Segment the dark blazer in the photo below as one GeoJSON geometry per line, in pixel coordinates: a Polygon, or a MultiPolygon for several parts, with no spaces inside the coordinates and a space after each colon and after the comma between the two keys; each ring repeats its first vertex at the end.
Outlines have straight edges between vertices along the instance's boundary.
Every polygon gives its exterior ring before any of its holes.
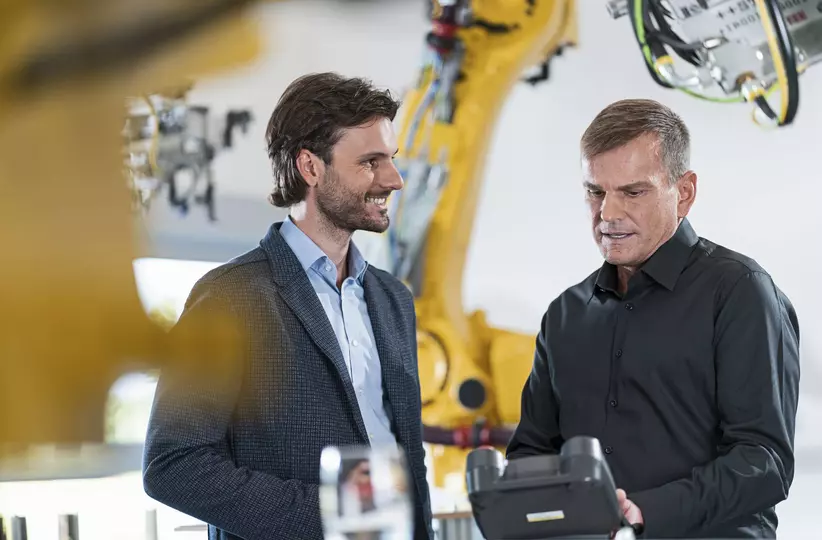
{"type": "MultiPolygon", "coordinates": [[[[303,268],[280,234],[277,222],[255,249],[211,271],[196,283],[174,332],[183,333],[211,314],[231,315],[240,325],[243,353],[215,378],[171,367],[161,373],[146,438],[143,471],[144,486],[148,496],[209,524],[209,539],[322,540],[318,495],[321,450],[327,446],[368,445],[368,438],[345,363],[329,321],[303,268]]],[[[415,507],[415,540],[433,540],[429,494],[422,442],[421,405],[417,364],[416,321],[412,294],[400,281],[384,271],[369,266],[364,279],[365,295],[381,362],[384,391],[391,405],[393,430],[408,459],[415,507]]]]}

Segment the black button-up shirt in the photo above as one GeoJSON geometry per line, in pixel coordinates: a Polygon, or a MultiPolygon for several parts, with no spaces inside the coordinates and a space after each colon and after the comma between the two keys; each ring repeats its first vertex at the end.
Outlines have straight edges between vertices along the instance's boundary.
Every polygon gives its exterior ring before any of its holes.
{"type": "Polygon", "coordinates": [[[698,237],[686,219],[674,235],[631,277],[626,295],[619,295],[616,268],[607,263],[578,285],[571,287],[549,305],[537,339],[534,365],[522,393],[521,421],[508,447],[508,458],[558,452],[564,440],[579,434],[599,438],[616,483],[642,510],[647,538],[678,537],[726,538],[735,537],[774,538],[777,522],[774,505],[786,498],[794,473],[793,445],[799,381],[798,322],[792,305],[756,261],[698,237]]]}

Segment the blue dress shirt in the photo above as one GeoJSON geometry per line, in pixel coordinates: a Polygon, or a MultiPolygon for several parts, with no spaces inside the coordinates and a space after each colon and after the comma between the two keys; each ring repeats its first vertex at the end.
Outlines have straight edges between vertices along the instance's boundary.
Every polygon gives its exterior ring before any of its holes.
{"type": "Polygon", "coordinates": [[[357,396],[359,408],[372,446],[397,446],[396,438],[391,430],[388,402],[384,401],[380,361],[364,295],[364,276],[368,265],[352,241],[349,248],[349,274],[342,284],[341,291],[337,286],[337,267],[314,242],[287,217],[281,226],[280,234],[295,254],[306,272],[335,333],[357,396]]]}

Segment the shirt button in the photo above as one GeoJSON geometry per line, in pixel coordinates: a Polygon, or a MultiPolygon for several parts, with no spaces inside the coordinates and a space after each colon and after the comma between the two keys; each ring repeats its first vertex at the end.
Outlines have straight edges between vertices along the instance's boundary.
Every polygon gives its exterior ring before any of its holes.
{"type": "Polygon", "coordinates": [[[351,342],[352,346],[354,346],[354,347],[358,346],[358,341],[355,339],[354,338],[351,342]]]}
{"type": "Polygon", "coordinates": [[[616,355],[617,357],[621,357],[623,353],[621,349],[620,349],[616,351],[616,355]]]}
{"type": "Polygon", "coordinates": [[[325,268],[324,266],[325,271],[329,271],[331,270],[331,266],[327,264],[326,263],[325,268]]]}
{"type": "Polygon", "coordinates": [[[609,403],[611,407],[616,407],[618,403],[617,402],[616,400],[611,400],[609,403]]]}
{"type": "Polygon", "coordinates": [[[625,309],[629,311],[633,310],[634,309],[634,305],[632,303],[628,303],[625,305],[625,309]]]}
{"type": "Polygon", "coordinates": [[[606,446],[604,450],[606,454],[611,454],[613,451],[612,447],[610,446],[606,446]]]}

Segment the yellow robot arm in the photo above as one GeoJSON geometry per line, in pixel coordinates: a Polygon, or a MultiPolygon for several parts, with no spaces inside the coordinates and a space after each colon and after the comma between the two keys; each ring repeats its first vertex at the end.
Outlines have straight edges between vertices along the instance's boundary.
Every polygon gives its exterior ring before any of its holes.
{"type": "Polygon", "coordinates": [[[392,202],[393,224],[388,236],[395,274],[406,281],[415,293],[418,318],[419,365],[426,441],[457,447],[438,446],[435,451],[434,471],[437,485],[445,485],[451,472],[457,486],[462,484],[465,448],[487,443],[504,444],[509,432],[503,426],[518,422],[519,393],[533,358],[534,337],[489,329],[481,312],[470,315],[463,310],[462,284],[467,244],[471,235],[488,147],[501,107],[510,91],[527,68],[540,63],[562,46],[576,42],[576,4],[571,0],[528,1],[524,0],[442,1],[431,4],[432,29],[427,38],[430,56],[421,71],[418,84],[405,98],[406,108],[400,133],[399,163],[407,183],[400,196],[392,202]],[[472,429],[480,421],[483,428],[472,429]]]}

